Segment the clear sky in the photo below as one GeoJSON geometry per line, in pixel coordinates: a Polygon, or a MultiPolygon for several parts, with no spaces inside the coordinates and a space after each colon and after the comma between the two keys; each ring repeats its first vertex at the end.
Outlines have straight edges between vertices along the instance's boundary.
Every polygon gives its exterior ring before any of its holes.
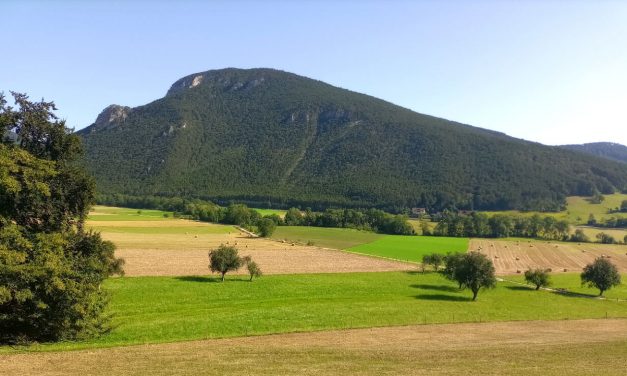
{"type": "Polygon", "coordinates": [[[0,56],[0,91],[13,90],[30,94],[32,99],[54,100],[67,124],[78,129],[91,124],[102,109],[112,103],[136,107],[162,97],[173,82],[186,74],[226,67],[270,67],[297,73],[348,89],[369,94],[416,111],[503,132],[516,137],[551,144],[609,141],[627,144],[627,1],[319,1],[64,1],[0,0],[0,19],[4,36],[0,56]]]}

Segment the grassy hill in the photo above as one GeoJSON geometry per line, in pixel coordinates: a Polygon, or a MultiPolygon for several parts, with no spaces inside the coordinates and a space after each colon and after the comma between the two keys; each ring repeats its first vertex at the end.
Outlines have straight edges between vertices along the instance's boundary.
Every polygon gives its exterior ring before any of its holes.
{"type": "Polygon", "coordinates": [[[268,69],[224,69],[190,75],[176,82],[164,98],[136,108],[109,105],[90,127],[80,131],[86,150],[85,164],[95,176],[101,193],[147,194],[205,198],[223,202],[234,200],[265,207],[295,205],[310,206],[314,209],[331,206],[379,207],[392,210],[416,206],[437,210],[453,206],[470,209],[557,209],[567,195],[589,195],[596,190],[607,193],[627,188],[627,165],[580,153],[516,139],[503,134],[417,113],[381,100],[289,73],[268,69]]]}

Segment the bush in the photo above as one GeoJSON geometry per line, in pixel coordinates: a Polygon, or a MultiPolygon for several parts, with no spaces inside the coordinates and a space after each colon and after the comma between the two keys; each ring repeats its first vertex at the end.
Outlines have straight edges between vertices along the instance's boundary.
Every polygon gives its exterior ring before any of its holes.
{"type": "Polygon", "coordinates": [[[548,270],[538,269],[530,269],[524,272],[525,282],[533,284],[536,286],[536,290],[538,290],[542,287],[547,287],[551,284],[549,275],[548,270]]]}

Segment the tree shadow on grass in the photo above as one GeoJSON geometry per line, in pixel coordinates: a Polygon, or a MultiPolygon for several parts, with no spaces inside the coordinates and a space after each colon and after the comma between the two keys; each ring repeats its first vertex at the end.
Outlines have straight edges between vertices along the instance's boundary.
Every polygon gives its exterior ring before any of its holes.
{"type": "MultiPolygon", "coordinates": [[[[222,283],[221,277],[211,276],[179,276],[174,278],[178,280],[187,282],[206,283],[222,283]]],[[[236,282],[247,282],[250,280],[239,278],[235,279],[227,277],[223,283],[236,282]]]]}
{"type": "Polygon", "coordinates": [[[460,292],[460,291],[457,287],[445,285],[439,285],[419,284],[414,284],[409,286],[411,287],[426,290],[440,291],[447,292],[460,292]]]}
{"type": "Polygon", "coordinates": [[[442,294],[423,294],[415,296],[416,299],[422,300],[426,300],[449,301],[453,301],[457,302],[466,301],[472,301],[471,297],[462,296],[458,296],[442,294]]]}
{"type": "Polygon", "coordinates": [[[535,289],[535,287],[527,286],[506,286],[507,289],[517,291],[534,291],[535,289]]]}

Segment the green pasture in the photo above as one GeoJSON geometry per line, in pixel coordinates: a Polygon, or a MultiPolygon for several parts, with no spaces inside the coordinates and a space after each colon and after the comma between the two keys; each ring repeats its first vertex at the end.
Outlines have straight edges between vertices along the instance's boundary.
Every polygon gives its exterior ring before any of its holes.
{"type": "Polygon", "coordinates": [[[411,236],[385,235],[380,238],[370,243],[360,245],[347,249],[348,251],[412,262],[422,262],[423,256],[433,253],[445,254],[451,252],[466,252],[468,248],[469,238],[442,237],[424,236],[411,236]]]}
{"type": "Polygon", "coordinates": [[[618,229],[606,228],[583,226],[577,226],[572,230],[573,232],[577,229],[581,229],[590,239],[592,241],[596,241],[596,235],[600,233],[604,233],[614,237],[615,240],[622,242],[627,234],[627,229],[618,229]]]}
{"type": "MultiPolygon", "coordinates": [[[[597,297],[600,290],[581,285],[580,274],[578,273],[560,273],[558,274],[551,274],[551,279],[552,283],[551,288],[560,289],[566,289],[567,291],[587,295],[593,297],[597,297]]],[[[622,274],[621,276],[622,284],[604,292],[604,297],[611,299],[623,299],[627,300],[627,274],[622,274]]],[[[524,275],[507,276],[506,279],[524,283],[524,275]]]]}
{"type": "Polygon", "coordinates": [[[352,229],[336,228],[311,227],[307,226],[278,226],[272,236],[273,239],[284,240],[291,242],[304,243],[313,242],[316,246],[340,249],[347,249],[358,245],[372,242],[384,236],[382,235],[367,231],[361,231],[352,229]]]}
{"type": "Polygon", "coordinates": [[[597,221],[601,221],[613,216],[616,217],[627,217],[626,213],[608,213],[609,211],[620,207],[622,201],[627,199],[627,194],[617,193],[609,195],[604,195],[605,199],[601,204],[593,204],[589,202],[589,197],[575,196],[567,197],[567,205],[566,210],[557,213],[545,212],[530,212],[508,211],[489,211],[484,213],[489,215],[500,214],[512,214],[530,216],[537,214],[544,216],[551,216],[561,220],[566,219],[572,224],[586,224],[590,214],[594,215],[597,221]]]}
{"type": "Polygon", "coordinates": [[[620,208],[622,200],[627,200],[627,194],[616,193],[611,195],[604,195],[605,199],[599,204],[593,204],[589,202],[587,197],[575,196],[567,198],[567,210],[569,219],[574,223],[582,224],[586,223],[590,214],[593,214],[598,221],[608,218],[612,216],[619,217],[626,217],[627,214],[623,213],[616,213],[608,214],[608,211],[612,209],[620,208]]]}
{"type": "Polygon", "coordinates": [[[455,285],[436,273],[386,272],[382,273],[309,274],[305,275],[271,275],[249,283],[245,277],[227,276],[226,283],[219,283],[217,277],[152,277],[118,278],[108,280],[104,287],[113,294],[109,312],[113,315],[114,327],[112,332],[98,339],[84,342],[35,345],[25,348],[0,348],[3,353],[24,350],[43,351],[116,346],[279,333],[419,324],[524,320],[554,320],[609,317],[627,317],[627,303],[566,296],[502,282],[493,290],[481,291],[476,302],[472,302],[470,291],[459,291],[455,285]]]}
{"type": "Polygon", "coordinates": [[[256,211],[263,216],[272,215],[276,214],[277,215],[282,218],[284,217],[287,211],[286,210],[272,209],[271,209],[251,208],[256,211]]]}

